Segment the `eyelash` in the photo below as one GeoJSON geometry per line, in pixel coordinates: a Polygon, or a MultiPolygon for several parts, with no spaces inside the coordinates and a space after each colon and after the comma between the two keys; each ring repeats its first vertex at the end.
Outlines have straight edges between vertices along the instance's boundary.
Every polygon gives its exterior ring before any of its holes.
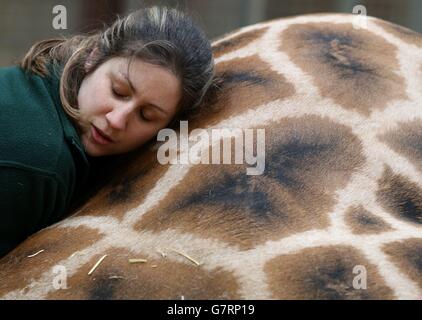
{"type": "Polygon", "coordinates": [[[141,109],[140,116],[143,120],[148,122],[149,121],[151,120],[146,118],[145,117],[143,112],[141,109]]]}
{"type": "Polygon", "coordinates": [[[111,89],[114,96],[115,96],[119,98],[124,98],[127,96],[119,94],[113,87],[111,89]]]}
{"type": "MultiPolygon", "coordinates": [[[[120,94],[112,87],[111,89],[114,96],[121,99],[127,97],[125,96],[120,94]]],[[[150,119],[146,118],[144,115],[143,111],[141,109],[140,116],[144,121],[150,121],[150,119]]]]}

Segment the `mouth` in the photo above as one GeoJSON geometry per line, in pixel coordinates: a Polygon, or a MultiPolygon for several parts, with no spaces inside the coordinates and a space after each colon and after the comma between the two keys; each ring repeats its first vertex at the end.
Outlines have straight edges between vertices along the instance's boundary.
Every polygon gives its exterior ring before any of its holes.
{"type": "Polygon", "coordinates": [[[91,131],[93,140],[97,143],[103,145],[109,144],[115,141],[113,141],[113,140],[99,129],[93,125],[91,131]]]}

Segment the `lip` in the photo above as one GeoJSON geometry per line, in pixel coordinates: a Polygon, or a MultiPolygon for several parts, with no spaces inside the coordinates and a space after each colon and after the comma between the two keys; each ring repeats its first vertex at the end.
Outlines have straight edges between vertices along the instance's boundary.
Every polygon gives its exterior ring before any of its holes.
{"type": "Polygon", "coordinates": [[[91,132],[93,140],[97,143],[102,145],[106,145],[111,143],[114,142],[100,130],[93,125],[92,124],[91,132]]]}

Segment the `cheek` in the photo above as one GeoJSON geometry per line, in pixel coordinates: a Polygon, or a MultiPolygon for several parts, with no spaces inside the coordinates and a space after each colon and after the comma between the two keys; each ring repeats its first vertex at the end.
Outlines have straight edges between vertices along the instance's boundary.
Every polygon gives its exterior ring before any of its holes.
{"type": "Polygon", "coordinates": [[[78,102],[81,113],[85,114],[100,113],[107,105],[107,100],[108,98],[105,93],[105,89],[97,86],[87,86],[83,88],[81,87],[80,93],[78,95],[78,102]]]}
{"type": "Polygon", "coordinates": [[[78,103],[79,109],[81,112],[85,112],[88,107],[92,102],[92,97],[90,96],[90,92],[92,92],[90,82],[83,82],[80,87],[78,94],[78,103]]]}
{"type": "Polygon", "coordinates": [[[107,86],[105,82],[99,77],[91,77],[84,80],[81,85],[78,95],[78,103],[80,110],[90,109],[87,111],[98,108],[103,103],[98,103],[101,101],[106,101],[107,97],[107,86]]]}

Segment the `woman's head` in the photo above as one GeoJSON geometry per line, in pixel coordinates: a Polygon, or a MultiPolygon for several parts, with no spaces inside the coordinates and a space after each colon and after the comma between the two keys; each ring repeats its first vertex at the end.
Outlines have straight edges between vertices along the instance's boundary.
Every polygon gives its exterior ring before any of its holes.
{"type": "Polygon", "coordinates": [[[79,128],[81,140],[87,153],[92,156],[98,156],[124,153],[135,149],[155,136],[159,130],[167,126],[179,111],[179,104],[182,98],[182,87],[180,79],[166,68],[145,62],[138,58],[132,59],[130,67],[128,58],[118,57],[108,60],[100,65],[93,72],[88,74],[83,80],[78,94],[79,115],[79,128]],[[100,136],[106,136],[105,140],[100,136]]]}
{"type": "Polygon", "coordinates": [[[42,74],[45,69],[42,59],[35,59],[48,51],[48,57],[64,65],[61,81],[60,95],[65,111],[75,120],[87,153],[92,156],[97,156],[123,153],[134,149],[148,141],[173,120],[186,117],[197,108],[213,79],[214,69],[211,47],[209,41],[201,30],[197,28],[189,17],[174,9],[153,7],[136,11],[123,18],[119,18],[105,31],[86,36],[77,36],[66,41],[60,40],[54,45],[50,43],[33,47],[21,63],[23,67],[42,74]],[[112,142],[102,144],[97,129],[101,130],[112,138],[112,142]]]}

